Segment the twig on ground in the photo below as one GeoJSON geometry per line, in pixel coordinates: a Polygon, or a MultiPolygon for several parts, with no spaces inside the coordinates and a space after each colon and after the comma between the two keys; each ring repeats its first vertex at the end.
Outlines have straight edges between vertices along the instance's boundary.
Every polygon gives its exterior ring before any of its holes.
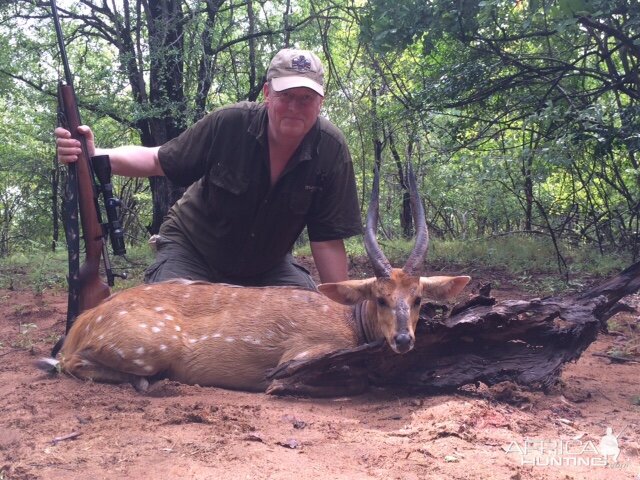
{"type": "Polygon", "coordinates": [[[75,439],[81,435],[81,432],[73,432],[71,433],[63,436],[52,438],[51,443],[55,445],[56,444],[62,441],[75,439]]]}
{"type": "Polygon", "coordinates": [[[639,364],[640,362],[629,358],[610,354],[593,353],[592,355],[594,356],[606,358],[610,359],[612,361],[620,363],[630,363],[639,364]]]}

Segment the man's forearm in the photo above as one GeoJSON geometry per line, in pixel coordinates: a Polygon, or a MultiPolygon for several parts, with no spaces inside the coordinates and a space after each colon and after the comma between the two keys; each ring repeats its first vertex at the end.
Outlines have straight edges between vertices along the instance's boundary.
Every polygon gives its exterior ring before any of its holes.
{"type": "Polygon", "coordinates": [[[330,283],[344,281],[348,279],[348,268],[346,251],[343,240],[334,240],[322,242],[311,242],[311,249],[315,264],[319,274],[322,283],[330,283]]]}
{"type": "Polygon", "coordinates": [[[124,146],[108,149],[96,148],[96,155],[100,155],[104,154],[109,155],[113,174],[129,177],[139,177],[162,176],[164,175],[158,159],[158,153],[159,147],[124,146]]]}

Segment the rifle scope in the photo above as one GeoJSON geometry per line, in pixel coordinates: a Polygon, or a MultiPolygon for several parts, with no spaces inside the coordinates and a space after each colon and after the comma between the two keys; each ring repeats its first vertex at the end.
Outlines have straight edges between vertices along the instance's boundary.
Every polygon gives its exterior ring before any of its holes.
{"type": "Polygon", "coordinates": [[[99,183],[98,187],[102,195],[107,218],[106,228],[108,232],[114,255],[125,255],[126,251],[124,239],[124,230],[119,219],[119,214],[118,210],[121,205],[120,199],[116,198],[113,193],[113,186],[111,182],[111,172],[110,159],[108,155],[100,155],[91,157],[94,171],[99,183]]]}

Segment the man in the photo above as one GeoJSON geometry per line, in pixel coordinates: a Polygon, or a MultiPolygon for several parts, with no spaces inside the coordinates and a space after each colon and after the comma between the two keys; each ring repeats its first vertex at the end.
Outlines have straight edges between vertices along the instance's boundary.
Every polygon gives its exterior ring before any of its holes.
{"type": "MultiPolygon", "coordinates": [[[[321,63],[316,55],[306,50],[283,49],[273,58],[267,73],[267,81],[263,87],[264,103],[243,102],[222,108],[206,116],[176,138],[159,147],[128,146],[109,149],[95,149],[93,133],[85,125],[78,130],[86,137],[90,155],[109,154],[113,174],[141,177],[165,175],[176,184],[189,187],[181,199],[172,207],[159,232],[156,261],[145,271],[145,281],[149,283],[175,278],[185,278],[250,286],[293,285],[314,289],[315,285],[308,272],[294,262],[290,252],[295,241],[306,225],[312,253],[322,283],[347,280],[347,259],[343,240],[362,231],[352,162],[343,134],[326,119],[319,116],[324,96],[324,75],[321,63]]],[[[81,147],[66,129],[56,128],[58,160],[65,163],[76,161],[81,147]]]]}

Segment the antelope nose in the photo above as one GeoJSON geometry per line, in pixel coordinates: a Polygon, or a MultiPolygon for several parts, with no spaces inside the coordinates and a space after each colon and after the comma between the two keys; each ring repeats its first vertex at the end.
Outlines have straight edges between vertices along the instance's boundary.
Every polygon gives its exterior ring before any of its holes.
{"type": "Polygon", "coordinates": [[[407,333],[399,333],[394,338],[397,349],[399,353],[405,353],[410,350],[412,345],[412,341],[411,336],[407,333]]]}

